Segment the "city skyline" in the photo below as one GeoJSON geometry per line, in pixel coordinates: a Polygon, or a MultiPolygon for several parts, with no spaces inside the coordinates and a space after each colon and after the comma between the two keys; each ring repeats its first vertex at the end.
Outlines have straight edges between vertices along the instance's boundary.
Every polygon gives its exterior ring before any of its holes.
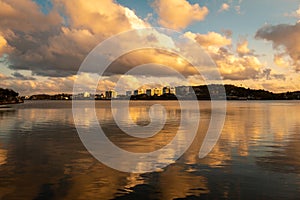
{"type": "MultiPolygon", "coordinates": [[[[263,89],[274,92],[300,91],[300,61],[298,56],[300,52],[300,41],[298,36],[300,32],[300,5],[298,1],[294,0],[289,1],[279,0],[275,2],[270,0],[258,1],[234,0],[222,1],[198,0],[156,0],[152,1],[114,0],[95,1],[95,0],[70,2],[65,0],[19,0],[2,0],[0,18],[0,87],[13,89],[23,95],[30,95],[40,93],[47,93],[51,94],[72,92],[74,80],[78,78],[77,71],[80,65],[89,52],[98,44],[113,36],[122,32],[140,28],[153,27],[161,27],[173,29],[180,32],[186,37],[199,44],[210,56],[219,70],[224,84],[230,84],[257,89],[263,89]]],[[[162,85],[195,85],[206,84],[190,71],[185,71],[189,64],[178,56],[152,50],[142,50],[127,54],[114,61],[111,66],[115,71],[99,80],[99,90],[105,91],[114,89],[123,71],[145,63],[156,63],[172,67],[189,78],[187,83],[176,77],[167,76],[168,72],[161,70],[157,72],[157,76],[129,75],[122,76],[120,86],[124,91],[140,87],[144,83],[162,85]]],[[[87,87],[98,80],[92,75],[84,72],[80,77],[87,87]]],[[[128,41],[137,39],[133,37],[128,41]]]]}
{"type": "Polygon", "coordinates": [[[48,94],[34,94],[36,95],[18,97],[19,99],[26,100],[95,100],[113,100],[111,99],[124,100],[178,100],[178,98],[182,100],[226,100],[224,99],[231,100],[300,100],[300,91],[290,91],[279,93],[273,93],[269,91],[261,89],[257,90],[249,88],[239,87],[232,85],[225,85],[213,84],[211,85],[185,86],[180,86],[172,87],[168,86],[143,89],[142,88],[131,91],[123,91],[123,93],[118,93],[114,90],[89,92],[75,93],[70,94],[64,93],[56,94],[52,95],[48,94]]]}

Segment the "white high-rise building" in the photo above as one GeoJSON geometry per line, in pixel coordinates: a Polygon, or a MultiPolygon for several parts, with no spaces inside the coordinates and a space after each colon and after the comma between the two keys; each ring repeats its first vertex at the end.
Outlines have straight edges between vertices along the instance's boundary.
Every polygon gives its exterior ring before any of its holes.
{"type": "Polygon", "coordinates": [[[159,96],[160,96],[164,93],[162,93],[162,89],[158,88],[154,88],[153,91],[154,89],[154,95],[159,96]]]}
{"type": "Polygon", "coordinates": [[[107,99],[112,99],[117,98],[117,92],[113,90],[109,90],[111,91],[106,91],[105,94],[106,94],[105,97],[107,99]]]}
{"type": "Polygon", "coordinates": [[[134,90],[134,95],[136,95],[145,94],[144,89],[137,89],[139,90],[134,90]]]}

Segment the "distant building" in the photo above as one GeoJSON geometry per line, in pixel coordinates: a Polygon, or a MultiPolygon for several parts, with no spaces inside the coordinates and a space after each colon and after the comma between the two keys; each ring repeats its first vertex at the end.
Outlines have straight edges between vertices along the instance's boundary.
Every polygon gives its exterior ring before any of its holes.
{"type": "Polygon", "coordinates": [[[129,99],[127,98],[131,96],[127,96],[123,94],[118,94],[117,97],[119,99],[129,99]]]}
{"type": "Polygon", "coordinates": [[[176,88],[175,86],[176,95],[181,96],[186,96],[190,94],[191,87],[189,86],[177,86],[176,88]]]}
{"type": "Polygon", "coordinates": [[[105,98],[104,94],[102,93],[100,94],[96,94],[95,97],[96,100],[100,100],[105,98]]]}
{"type": "Polygon", "coordinates": [[[176,91],[174,87],[170,87],[170,94],[174,94],[175,96],[176,92],[176,91]]]}
{"type": "Polygon", "coordinates": [[[132,95],[132,91],[126,91],[126,96],[129,97],[132,95]]]}
{"type": "Polygon", "coordinates": [[[161,89],[159,88],[154,88],[153,91],[154,95],[159,96],[161,96],[163,94],[161,89]]]}
{"type": "Polygon", "coordinates": [[[166,86],[167,87],[163,87],[163,94],[170,94],[170,87],[166,86]]]}
{"type": "Polygon", "coordinates": [[[83,95],[84,98],[90,98],[91,97],[90,93],[86,92],[84,92],[83,95]]]}
{"type": "Polygon", "coordinates": [[[147,96],[153,96],[154,94],[154,89],[147,89],[146,92],[147,96]]]}
{"type": "MultiPolygon", "coordinates": [[[[94,95],[89,94],[91,93],[85,92],[84,93],[80,93],[74,96],[74,99],[81,100],[89,99],[93,99],[94,97],[94,95]]],[[[59,98],[61,97],[57,97],[55,98],[59,98]]]]}
{"type": "Polygon", "coordinates": [[[74,95],[74,99],[78,100],[79,99],[83,99],[83,93],[79,93],[79,94],[74,95]]]}
{"type": "Polygon", "coordinates": [[[146,94],[144,92],[144,89],[137,89],[139,90],[134,90],[134,95],[146,94]]]}
{"type": "Polygon", "coordinates": [[[106,91],[105,94],[105,98],[108,99],[112,99],[117,98],[117,92],[112,90],[108,91],[106,91]]]}

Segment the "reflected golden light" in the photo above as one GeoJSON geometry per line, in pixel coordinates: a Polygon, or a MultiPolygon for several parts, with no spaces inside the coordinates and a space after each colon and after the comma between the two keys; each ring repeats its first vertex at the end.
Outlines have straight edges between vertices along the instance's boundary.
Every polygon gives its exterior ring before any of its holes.
{"type": "Polygon", "coordinates": [[[6,164],[7,154],[7,150],[3,149],[0,149],[0,165],[2,165],[6,164]]]}
{"type": "Polygon", "coordinates": [[[128,181],[126,185],[125,184],[125,188],[132,188],[136,186],[137,185],[139,185],[145,183],[145,180],[139,175],[141,174],[134,174],[133,173],[129,174],[126,178],[127,182],[128,181]]]}
{"type": "MultiPolygon", "coordinates": [[[[176,134],[178,130],[180,118],[180,113],[176,109],[179,103],[174,101],[172,102],[166,102],[161,104],[166,108],[166,123],[163,129],[161,130],[153,136],[146,138],[138,138],[132,137],[128,135],[116,126],[111,110],[110,105],[106,108],[96,109],[97,117],[100,123],[103,130],[106,134],[110,140],[118,146],[128,151],[133,152],[151,152],[159,149],[166,145],[173,139],[176,134]]],[[[126,126],[131,118],[134,124],[141,126],[146,126],[150,123],[149,110],[151,106],[156,102],[150,102],[146,104],[133,101],[131,100],[129,110],[129,117],[126,112],[119,112],[116,110],[114,110],[118,116],[122,124],[126,126]]],[[[171,150],[169,152],[165,152],[166,154],[162,156],[172,158],[175,152],[171,150]]],[[[157,111],[154,116],[163,118],[164,115],[163,112],[157,111]]],[[[178,140],[183,141],[187,140],[184,138],[178,138],[178,140]]]]}
{"type": "MultiPolygon", "coordinates": [[[[298,102],[281,103],[244,101],[246,102],[228,102],[228,113],[223,131],[218,142],[210,153],[203,160],[197,157],[210,120],[210,112],[209,105],[204,102],[199,102],[201,114],[201,119],[197,136],[189,149],[178,161],[159,172],[143,174],[122,173],[108,167],[94,159],[84,148],[79,138],[75,137],[76,132],[59,132],[55,128],[51,131],[47,132],[54,122],[59,122],[68,127],[72,121],[72,110],[55,109],[51,111],[46,109],[23,109],[10,113],[6,113],[8,117],[1,117],[1,130],[9,130],[7,135],[9,144],[0,147],[0,165],[2,174],[20,174],[8,178],[0,186],[0,198],[21,199],[33,199],[41,193],[41,186],[49,185],[49,191],[57,191],[64,190],[63,199],[92,199],[96,197],[103,199],[113,199],[120,196],[130,198],[145,187],[154,187],[149,190],[156,192],[159,199],[166,199],[185,198],[189,196],[200,196],[209,193],[212,186],[207,181],[218,181],[218,177],[214,178],[206,173],[214,172],[214,168],[219,168],[222,173],[231,173],[232,163],[242,157],[246,157],[247,165],[251,165],[254,161],[256,167],[278,172],[299,174],[299,134],[300,130],[299,113],[299,106],[298,102]],[[22,142],[16,144],[14,138],[20,136],[14,130],[30,130],[33,135],[22,135],[22,142]],[[34,130],[39,125],[43,125],[45,132],[39,133],[40,129],[34,130]],[[10,158],[18,158],[16,161],[10,158]]],[[[108,137],[115,137],[112,141],[119,142],[119,146],[135,151],[151,150],[152,145],[158,147],[171,138],[177,130],[175,122],[181,118],[176,102],[162,102],[166,107],[166,112],[172,126],[167,127],[163,133],[151,138],[144,144],[130,138],[122,140],[118,131],[114,129],[112,114],[110,108],[110,102],[97,102],[96,111],[99,120],[103,120],[109,129],[108,137]]],[[[133,102],[133,106],[130,110],[130,114],[135,118],[136,122],[147,117],[148,113],[144,102],[133,102]]],[[[173,151],[165,151],[166,156],[157,157],[153,158],[153,162],[163,162],[166,158],[175,156],[173,151]]],[[[231,197],[230,190],[224,189],[222,195],[231,197]]],[[[90,120],[88,116],[82,123],[88,125],[90,120]]],[[[183,142],[187,139],[182,135],[179,142],[183,142]]],[[[191,118],[193,110],[185,115],[191,118]]],[[[123,119],[128,121],[128,116],[123,115],[123,119]]]]}
{"type": "Polygon", "coordinates": [[[205,194],[209,193],[209,190],[207,186],[207,180],[206,178],[202,176],[196,175],[187,171],[185,171],[183,167],[179,165],[171,165],[161,175],[159,181],[158,185],[159,185],[162,191],[162,199],[166,200],[170,200],[178,198],[184,198],[190,195],[199,196],[201,196],[201,194],[205,194]]]}

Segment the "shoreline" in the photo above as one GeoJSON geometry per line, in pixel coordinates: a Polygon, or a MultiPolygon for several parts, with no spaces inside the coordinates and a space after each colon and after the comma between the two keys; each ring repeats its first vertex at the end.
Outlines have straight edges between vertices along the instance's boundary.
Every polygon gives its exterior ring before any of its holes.
{"type": "Polygon", "coordinates": [[[20,99],[16,99],[18,100],[8,101],[0,101],[0,105],[4,105],[19,104],[24,103],[24,101],[20,99]]]}
{"type": "MultiPolygon", "coordinates": [[[[300,99],[226,99],[226,101],[300,101],[300,99]]],[[[124,101],[129,99],[75,99],[74,101],[124,101]]],[[[130,102],[131,101],[179,101],[176,99],[130,99],[130,102]]],[[[179,99],[182,101],[225,101],[225,99],[199,99],[195,100],[191,99],[179,99]]],[[[72,99],[68,100],[62,100],[45,99],[41,100],[25,100],[24,102],[28,101],[32,102],[37,101],[64,101],[68,102],[69,101],[73,101],[73,100],[72,99]]],[[[16,104],[20,104],[18,103],[13,103],[16,104]]],[[[1,106],[1,102],[0,104],[1,106]]]]}

